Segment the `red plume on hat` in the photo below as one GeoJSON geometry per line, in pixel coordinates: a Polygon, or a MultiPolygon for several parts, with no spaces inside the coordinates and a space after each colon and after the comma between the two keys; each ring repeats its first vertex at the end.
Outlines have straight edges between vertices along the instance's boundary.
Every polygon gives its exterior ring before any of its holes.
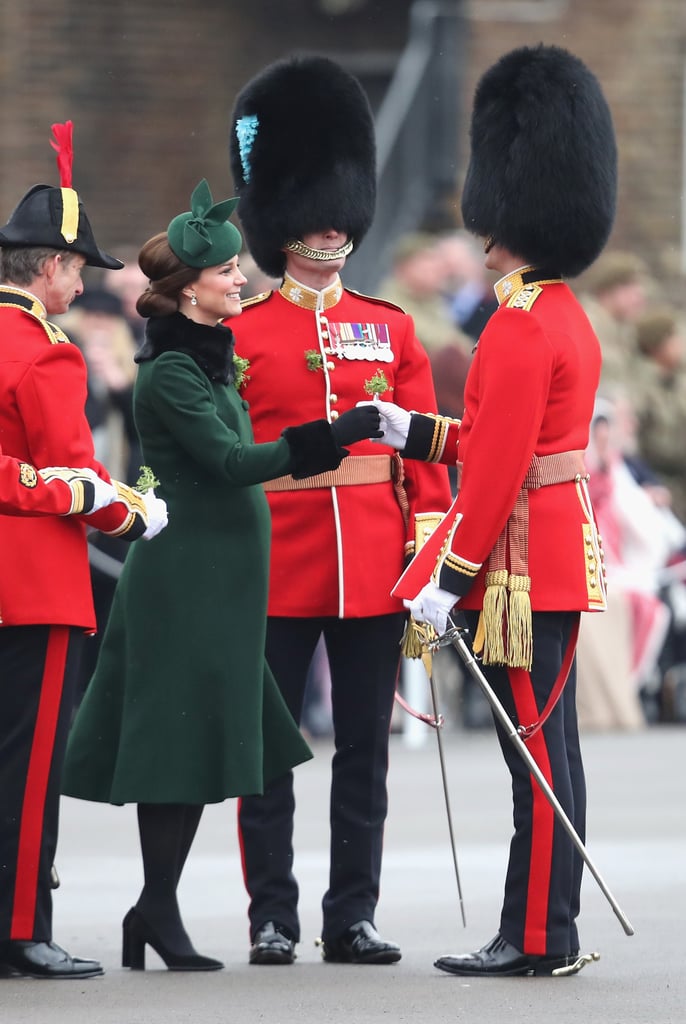
{"type": "Polygon", "coordinates": [[[122,269],[122,262],[99,249],[82,203],[72,185],[73,145],[73,122],[68,121],[51,125],[54,138],[49,141],[57,154],[57,165],[60,178],[60,188],[42,184],[34,185],[22,198],[12,213],[7,224],[0,228],[0,247],[42,247],[78,253],[83,256],[88,265],[110,269],[122,269]]]}
{"type": "Polygon", "coordinates": [[[73,148],[73,124],[71,120],[64,123],[56,123],[52,125],[52,131],[55,138],[50,140],[51,145],[57,154],[57,164],[61,187],[72,188],[73,148]]]}

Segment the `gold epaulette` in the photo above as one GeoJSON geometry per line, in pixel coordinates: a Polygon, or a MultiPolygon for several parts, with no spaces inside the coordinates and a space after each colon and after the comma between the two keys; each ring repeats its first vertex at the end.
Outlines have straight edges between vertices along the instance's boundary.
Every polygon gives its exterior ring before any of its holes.
{"type": "Polygon", "coordinates": [[[71,344],[70,340],[61,328],[55,324],[45,320],[40,321],[46,332],[52,344],[71,344]]]}
{"type": "Polygon", "coordinates": [[[380,305],[400,312],[406,315],[406,311],[398,305],[386,299],[375,296],[370,296],[350,288],[345,287],[344,291],[358,298],[361,298],[372,303],[380,305]]]}
{"type": "Polygon", "coordinates": [[[273,292],[271,291],[265,291],[241,300],[241,304],[242,310],[264,302],[272,296],[273,292]]]}
{"type": "Polygon", "coordinates": [[[532,283],[524,286],[513,294],[506,303],[506,308],[512,308],[526,311],[530,311],[536,301],[544,291],[538,284],[532,283]]]}

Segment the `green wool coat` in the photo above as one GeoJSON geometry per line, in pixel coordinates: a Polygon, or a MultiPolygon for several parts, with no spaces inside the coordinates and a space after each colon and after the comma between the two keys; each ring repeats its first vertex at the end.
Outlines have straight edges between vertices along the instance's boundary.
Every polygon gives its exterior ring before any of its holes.
{"type": "Polygon", "coordinates": [[[135,389],[135,415],[145,460],[161,483],[156,491],[168,504],[169,525],[151,540],[133,543],[119,579],[96,668],[69,735],[62,792],[73,797],[110,803],[147,802],[207,803],[263,791],[266,783],[312,756],[281,696],[264,658],[271,516],[260,482],[289,472],[291,461],[286,440],[254,445],[247,405],[229,381],[233,335],[225,328],[201,327],[179,314],[149,322],[148,331],[155,339],[151,357],[149,339],[143,349],[135,389]]]}

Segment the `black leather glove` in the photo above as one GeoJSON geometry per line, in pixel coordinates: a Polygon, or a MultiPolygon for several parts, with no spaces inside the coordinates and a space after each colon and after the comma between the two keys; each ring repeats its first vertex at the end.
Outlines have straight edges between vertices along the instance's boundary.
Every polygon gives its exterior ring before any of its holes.
{"type": "Polygon", "coordinates": [[[380,423],[380,413],[373,403],[355,407],[340,415],[336,420],[331,423],[331,430],[338,445],[344,447],[361,440],[374,437],[378,438],[383,436],[380,423]]]}

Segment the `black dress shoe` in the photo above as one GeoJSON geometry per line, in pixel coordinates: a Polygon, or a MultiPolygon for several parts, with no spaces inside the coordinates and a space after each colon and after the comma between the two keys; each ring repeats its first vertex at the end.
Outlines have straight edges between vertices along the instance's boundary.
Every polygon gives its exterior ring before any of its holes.
{"type": "Polygon", "coordinates": [[[390,964],[401,960],[401,951],[397,944],[384,941],[370,922],[364,920],[352,925],[336,939],[327,939],[322,942],[322,956],[325,961],[330,962],[361,964],[390,964]]]}
{"type": "Polygon", "coordinates": [[[292,964],[296,958],[295,949],[295,942],[278,923],[270,921],[260,927],[254,936],[249,956],[250,964],[267,965],[283,965],[292,964]]]}
{"type": "Polygon", "coordinates": [[[96,960],[73,957],[53,942],[39,942],[24,940],[11,940],[0,943],[0,973],[37,978],[51,978],[55,979],[70,978],[81,979],[103,975],[104,971],[100,963],[96,960]]]}
{"type": "Polygon", "coordinates": [[[479,950],[473,953],[455,956],[450,955],[442,956],[434,962],[434,967],[452,974],[464,976],[521,976],[550,975],[555,971],[568,966],[569,954],[543,956],[523,954],[498,933],[492,940],[479,950]]]}

